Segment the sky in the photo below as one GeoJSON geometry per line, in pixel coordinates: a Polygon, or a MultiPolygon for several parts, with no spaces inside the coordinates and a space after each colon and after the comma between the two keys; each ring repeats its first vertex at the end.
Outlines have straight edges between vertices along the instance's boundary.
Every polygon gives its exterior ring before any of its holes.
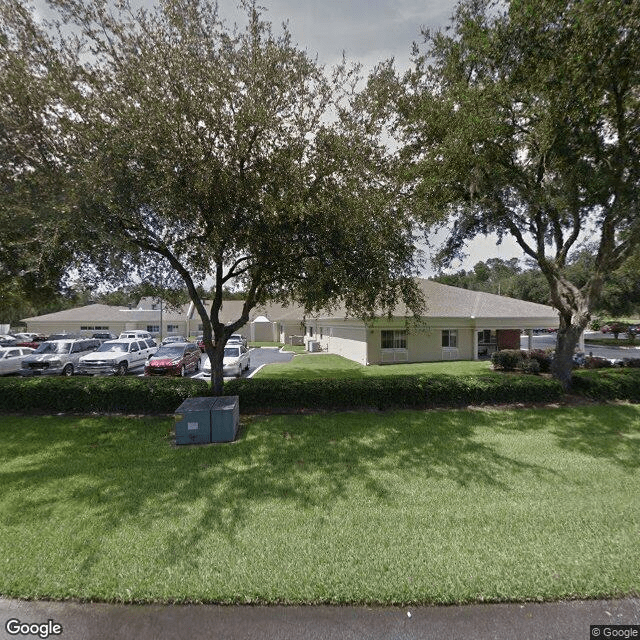
{"type": "MultiPolygon", "coordinates": [[[[409,68],[412,42],[422,42],[421,27],[434,30],[448,25],[456,4],[455,0],[258,0],[258,4],[264,8],[264,18],[273,24],[274,31],[278,31],[281,24],[286,22],[294,42],[328,68],[340,62],[344,51],[347,60],[362,63],[364,73],[371,71],[378,62],[393,58],[397,69],[403,71],[409,68]]],[[[506,259],[514,257],[523,258],[523,252],[510,237],[505,238],[501,245],[497,245],[495,236],[478,238],[467,245],[467,259],[454,262],[448,272],[471,269],[478,261],[496,257],[506,259]]],[[[231,24],[243,19],[236,0],[219,0],[220,15],[231,24]]],[[[435,271],[428,261],[429,249],[421,243],[418,247],[426,253],[427,263],[421,275],[433,275],[435,271]]],[[[34,0],[34,6],[40,15],[47,15],[44,0],[34,0]]],[[[150,7],[154,4],[153,0],[134,0],[134,4],[150,7]]]]}

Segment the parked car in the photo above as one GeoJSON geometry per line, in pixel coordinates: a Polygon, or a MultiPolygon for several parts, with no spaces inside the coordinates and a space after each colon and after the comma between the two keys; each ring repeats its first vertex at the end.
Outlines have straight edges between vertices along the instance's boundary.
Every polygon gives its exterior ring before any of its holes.
{"type": "Polygon", "coordinates": [[[28,347],[36,350],[38,346],[47,339],[46,337],[41,335],[33,334],[33,337],[29,339],[22,339],[21,341],[17,342],[15,346],[24,347],[28,347]]]}
{"type": "Polygon", "coordinates": [[[8,335],[0,335],[0,346],[4,347],[5,346],[16,346],[18,342],[18,341],[14,336],[8,335]]]}
{"type": "Polygon", "coordinates": [[[160,346],[162,346],[173,343],[189,343],[188,339],[183,336],[175,335],[171,335],[173,336],[168,336],[163,339],[160,346]]]}
{"type": "MultiPolygon", "coordinates": [[[[243,371],[250,369],[250,353],[247,348],[240,344],[227,344],[224,350],[223,367],[223,375],[240,377],[243,371]]],[[[211,373],[211,363],[207,356],[203,366],[203,372],[209,376],[211,373]]]]}
{"type": "Polygon", "coordinates": [[[78,363],[77,372],[92,375],[102,374],[109,375],[125,375],[127,371],[136,369],[144,366],[146,362],[157,350],[156,342],[152,339],[125,339],[117,340],[104,341],[97,350],[81,357],[78,363]]]}
{"type": "Polygon", "coordinates": [[[22,362],[26,356],[30,355],[34,352],[34,348],[24,347],[8,347],[4,348],[0,348],[0,375],[7,375],[20,373],[22,366],[22,362]]]}
{"type": "Polygon", "coordinates": [[[14,337],[18,340],[23,341],[31,341],[39,335],[37,333],[21,332],[17,332],[19,333],[14,333],[13,336],[14,337]]]}
{"type": "Polygon", "coordinates": [[[129,338],[138,339],[146,339],[153,338],[149,332],[141,330],[128,330],[130,331],[121,332],[117,339],[125,339],[129,338]]]}
{"type": "Polygon", "coordinates": [[[201,353],[197,345],[193,343],[171,343],[167,345],[160,346],[156,352],[147,362],[143,373],[147,376],[156,375],[176,375],[184,377],[188,373],[198,372],[200,368],[200,363],[201,353]]]}
{"type": "Polygon", "coordinates": [[[118,338],[115,334],[108,332],[94,332],[91,337],[95,339],[98,339],[104,342],[105,341],[114,340],[118,338]]]}
{"type": "Polygon", "coordinates": [[[241,344],[245,347],[247,347],[247,339],[243,336],[240,334],[232,334],[227,341],[228,346],[229,345],[236,344],[241,344]]]}
{"type": "Polygon", "coordinates": [[[93,339],[69,339],[65,340],[51,340],[41,343],[33,353],[23,359],[20,373],[25,376],[36,375],[61,375],[70,376],[74,374],[80,357],[94,351],[100,346],[100,341],[93,339]]]}

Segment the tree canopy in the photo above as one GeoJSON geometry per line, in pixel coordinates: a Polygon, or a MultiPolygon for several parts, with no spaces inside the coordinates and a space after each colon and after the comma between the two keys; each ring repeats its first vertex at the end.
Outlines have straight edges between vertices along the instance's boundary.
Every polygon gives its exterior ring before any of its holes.
{"type": "Polygon", "coordinates": [[[434,216],[452,229],[442,255],[444,264],[459,253],[466,241],[482,233],[512,234],[526,255],[537,262],[549,285],[551,300],[561,317],[553,372],[567,387],[570,383],[571,357],[581,331],[586,327],[607,273],[620,267],[631,256],[640,239],[639,192],[640,160],[640,3],[621,0],[514,0],[505,4],[480,0],[460,1],[450,29],[424,33],[426,46],[415,51],[413,68],[401,79],[396,77],[389,63],[380,66],[369,84],[378,112],[390,116],[406,162],[405,179],[425,217],[434,216]],[[578,286],[568,278],[565,267],[585,242],[595,243],[594,258],[588,278],[578,286]]]}
{"type": "Polygon", "coordinates": [[[67,220],[80,227],[86,243],[76,253],[115,279],[165,261],[184,282],[202,322],[216,392],[222,388],[222,353],[227,337],[248,321],[251,308],[268,300],[295,300],[311,311],[343,301],[353,314],[366,315],[377,309],[391,309],[402,298],[416,311],[422,303],[413,279],[416,269],[412,226],[388,164],[387,151],[352,109],[356,71],[343,66],[328,73],[292,42],[286,28],[276,35],[254,2],[243,2],[246,24],[231,28],[218,17],[216,4],[205,0],[163,0],[154,10],[135,9],[127,2],[51,0],[60,20],[57,35],[40,32],[37,40],[57,52],[58,68],[39,115],[56,103],[54,124],[45,131],[54,141],[66,181],[67,220]],[[242,315],[226,326],[219,319],[224,289],[233,284],[246,292],[242,315]],[[213,281],[213,303],[208,309],[198,286],[213,281]]]}

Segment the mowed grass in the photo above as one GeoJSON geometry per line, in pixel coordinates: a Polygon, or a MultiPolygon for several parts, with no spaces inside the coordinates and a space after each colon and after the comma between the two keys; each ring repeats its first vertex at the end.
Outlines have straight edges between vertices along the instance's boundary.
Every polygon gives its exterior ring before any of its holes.
{"type": "Polygon", "coordinates": [[[401,603],[437,603],[601,597],[640,593],[640,406],[621,405],[537,410],[362,413],[259,417],[244,423],[241,438],[233,444],[175,448],[171,445],[170,420],[155,418],[111,417],[2,417],[0,461],[0,593],[12,597],[122,601],[401,603]]]}
{"type": "Polygon", "coordinates": [[[295,356],[290,362],[270,364],[259,371],[255,377],[270,378],[309,379],[327,378],[340,379],[403,375],[439,374],[462,375],[486,375],[492,373],[491,363],[487,361],[464,361],[396,364],[392,365],[376,365],[364,366],[336,354],[307,354],[295,356]]]}

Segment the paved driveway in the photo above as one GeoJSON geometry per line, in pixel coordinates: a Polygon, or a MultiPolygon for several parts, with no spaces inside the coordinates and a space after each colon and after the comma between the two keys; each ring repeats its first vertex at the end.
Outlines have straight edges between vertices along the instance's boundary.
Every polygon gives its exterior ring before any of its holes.
{"type": "MultiPolygon", "coordinates": [[[[611,359],[634,358],[640,358],[640,340],[637,346],[631,347],[614,347],[585,344],[585,353],[600,357],[611,359]]],[[[555,348],[556,344],[556,334],[544,334],[540,335],[534,335],[532,344],[534,349],[540,349],[555,348]]],[[[596,338],[603,338],[608,336],[599,332],[586,332],[585,337],[588,341],[589,337],[596,338]]],[[[521,349],[528,349],[528,340],[527,336],[521,336],[521,349]]]]}
{"type": "MultiPolygon", "coordinates": [[[[287,362],[291,360],[294,354],[290,352],[280,352],[278,348],[262,347],[250,348],[250,366],[248,370],[242,374],[242,377],[250,377],[261,367],[267,364],[282,362],[287,362]]],[[[207,377],[201,372],[190,377],[202,378],[207,377]]],[[[201,359],[201,369],[206,357],[204,353],[201,359]]],[[[225,378],[225,380],[230,380],[234,378],[225,378]]]]}

